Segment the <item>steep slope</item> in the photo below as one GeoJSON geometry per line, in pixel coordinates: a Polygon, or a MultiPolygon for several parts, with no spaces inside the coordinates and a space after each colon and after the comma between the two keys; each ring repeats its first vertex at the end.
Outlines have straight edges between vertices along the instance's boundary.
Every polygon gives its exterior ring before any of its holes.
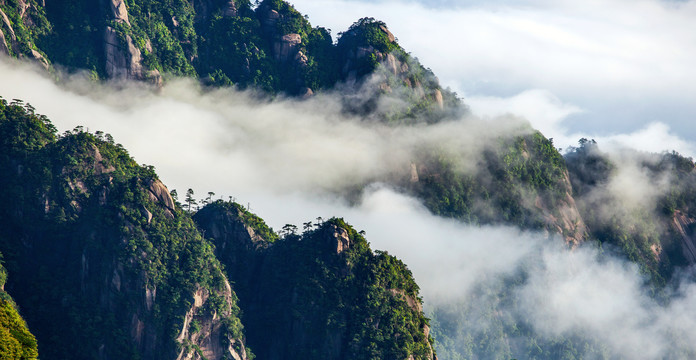
{"type": "MultiPolygon", "coordinates": [[[[16,57],[46,58],[71,70],[88,70],[103,78],[159,80],[160,74],[167,74],[205,78],[214,84],[236,84],[242,87],[253,86],[272,92],[283,92],[295,95],[308,95],[315,91],[333,87],[337,81],[357,77],[349,62],[382,54],[384,59],[395,59],[386,50],[401,50],[397,45],[385,50],[373,43],[375,39],[360,35],[362,44],[354,41],[357,35],[365,33],[364,18],[341,37],[348,37],[336,47],[328,30],[320,27],[313,28],[306,18],[287,2],[279,0],[263,0],[254,8],[249,0],[210,0],[198,1],[140,0],[130,1],[116,0],[57,2],[44,3],[33,0],[16,0],[0,3],[3,20],[1,50],[16,57]]],[[[433,97],[440,91],[437,103],[442,106],[442,95],[446,93],[424,83],[425,90],[433,97]]],[[[374,69],[374,64],[360,67],[358,77],[365,76],[374,69]]],[[[404,51],[399,51],[398,57],[407,57],[404,51]]],[[[395,44],[395,38],[389,33],[389,40],[395,44]]],[[[384,24],[380,23],[381,27],[388,33],[384,24]]]]}
{"type": "MultiPolygon", "coordinates": [[[[4,287],[7,277],[6,269],[0,264],[0,359],[27,359],[25,360],[37,359],[38,353],[36,339],[28,329],[24,320],[19,314],[15,303],[11,297],[4,291],[4,287]]],[[[2,258],[2,254],[0,254],[0,259],[2,258]]]]}
{"type": "MultiPolygon", "coordinates": [[[[304,16],[284,0],[263,0],[255,8],[246,0],[179,2],[158,0],[114,1],[95,3],[85,1],[52,3],[45,6],[29,1],[31,11],[19,17],[20,9],[8,2],[1,8],[14,15],[13,26],[38,30],[25,37],[45,51],[51,61],[73,70],[83,69],[92,70],[98,77],[161,80],[161,74],[197,77],[209,85],[232,85],[306,97],[317,91],[331,91],[340,97],[345,111],[365,119],[384,122],[394,126],[424,123],[429,124],[460,117],[468,110],[454,93],[441,88],[436,77],[403,49],[383,22],[370,18],[362,18],[340,35],[335,45],[327,29],[312,26],[304,16]],[[33,18],[42,14],[46,20],[41,23],[33,18]],[[71,43],[78,43],[86,49],[74,49],[71,43]],[[48,24],[41,29],[35,24],[48,24]]],[[[525,138],[503,135],[483,153],[479,168],[473,172],[460,172],[456,164],[464,154],[443,154],[437,149],[426,149],[420,158],[412,159],[412,171],[399,178],[378,180],[398,185],[420,198],[435,214],[453,217],[475,223],[505,223],[562,234],[568,242],[575,244],[585,238],[584,224],[576,209],[564,170],[563,160],[549,140],[527,128],[525,138]]]]}
{"type": "MultiPolygon", "coordinates": [[[[7,230],[0,235],[0,249],[5,256],[10,279],[6,287],[16,298],[30,327],[35,330],[42,359],[133,358],[164,359],[251,359],[246,340],[257,349],[259,359],[349,359],[358,358],[435,359],[427,320],[423,314],[418,288],[405,264],[384,252],[373,253],[364,237],[339,219],[305,225],[305,233],[299,236],[291,225],[284,229],[280,238],[262,220],[235,203],[213,202],[195,215],[202,232],[194,224],[189,213],[182,210],[156,176],[152,167],[137,165],[120,145],[101,132],[93,135],[79,129],[56,136],[54,126],[29,105],[0,99],[0,194],[6,201],[0,209],[0,225],[7,230]],[[244,310],[244,335],[240,308],[244,310]],[[201,235],[213,238],[212,244],[201,235]],[[233,291],[228,278],[236,285],[233,291]]],[[[35,356],[36,346],[29,333],[12,330],[23,339],[18,343],[30,346],[26,356],[35,356]]],[[[17,313],[7,310],[17,328],[17,313]]],[[[8,351],[17,351],[17,342],[10,343],[8,351]]]]}
{"type": "Polygon", "coordinates": [[[157,178],[152,168],[138,166],[120,145],[114,145],[107,134],[106,139],[77,130],[56,137],[55,130],[46,118],[35,114],[30,106],[0,100],[0,193],[5,201],[0,209],[3,232],[0,242],[10,276],[7,287],[23,310],[27,322],[36,332],[42,359],[127,358],[176,359],[196,359],[247,358],[235,295],[225,277],[209,243],[203,239],[188,215],[176,207],[166,188],[157,178]]]}
{"type": "Polygon", "coordinates": [[[372,253],[366,240],[351,227],[339,219],[304,223],[304,233],[298,235],[294,226],[289,225],[284,228],[282,239],[267,241],[268,227],[236,204],[218,201],[199,211],[194,218],[199,225],[215,242],[218,256],[226,267],[228,276],[235,281],[244,313],[243,319],[247,327],[247,338],[260,359],[357,359],[370,358],[393,359],[435,359],[427,320],[423,315],[418,290],[410,272],[402,262],[384,252],[372,253]]]}
{"type": "Polygon", "coordinates": [[[696,218],[696,173],[693,161],[674,152],[659,154],[641,153],[627,150],[617,155],[602,152],[594,140],[580,139],[580,146],[565,156],[579,208],[591,231],[592,237],[601,242],[618,248],[623,255],[640,265],[641,269],[652,278],[652,285],[660,286],[670,279],[674,271],[679,267],[695,264],[694,251],[693,225],[696,218]]]}
{"type": "Polygon", "coordinates": [[[423,149],[417,158],[412,161],[410,173],[405,172],[390,181],[423,201],[424,205],[435,214],[458,219],[475,224],[499,224],[514,225],[524,229],[544,230],[551,234],[561,235],[569,245],[573,246],[583,242],[587,234],[587,228],[576,206],[568,172],[563,158],[554,147],[552,141],[530,128],[521,135],[501,135],[486,146],[474,165],[468,165],[464,170],[461,159],[471,154],[460,154],[442,149],[423,149]]]}
{"type": "Polygon", "coordinates": [[[339,72],[345,93],[344,103],[350,111],[366,116],[376,117],[391,124],[432,123],[464,114],[468,110],[452,91],[442,89],[437,78],[430,70],[425,68],[398,44],[395,37],[388,29],[386,24],[373,18],[362,18],[351,26],[338,40],[337,45],[339,72]]]}

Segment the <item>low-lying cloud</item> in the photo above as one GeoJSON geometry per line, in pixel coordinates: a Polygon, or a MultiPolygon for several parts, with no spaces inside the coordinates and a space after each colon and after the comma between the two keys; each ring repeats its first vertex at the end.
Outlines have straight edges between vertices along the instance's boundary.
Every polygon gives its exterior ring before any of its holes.
{"type": "Polygon", "coordinates": [[[458,169],[475,171],[480,152],[502,134],[523,134],[532,130],[524,121],[510,116],[500,116],[494,121],[471,117],[430,126],[395,127],[342,114],[339,97],[329,94],[318,95],[307,101],[290,99],[273,101],[260,100],[255,94],[227,89],[205,92],[190,80],[173,80],[156,93],[138,84],[120,83],[116,91],[79,77],[69,78],[60,86],[23,66],[0,62],[0,74],[5,78],[0,88],[0,95],[8,99],[21,98],[49,117],[61,131],[81,125],[92,131],[100,130],[111,134],[133,154],[138,162],[155,165],[164,181],[179,190],[195,185],[200,191],[233,194],[250,189],[261,189],[265,191],[337,191],[394,175],[408,178],[411,162],[416,158],[416,150],[435,149],[446,154],[456,154],[458,169]]]}
{"type": "MultiPolygon", "coordinates": [[[[465,98],[494,97],[505,99],[539,88],[584,111],[571,115],[566,125],[568,135],[583,134],[596,138],[613,134],[636,134],[662,123],[670,129],[669,134],[693,143],[696,139],[696,132],[692,125],[696,110],[691,94],[696,93],[696,72],[692,65],[696,60],[696,35],[690,30],[696,11],[696,2],[655,0],[553,1],[407,0],[364,1],[358,0],[294,0],[297,9],[308,15],[313,24],[332,28],[335,33],[347,29],[351,23],[364,16],[372,16],[386,22],[403,47],[417,56],[426,67],[432,68],[445,85],[452,88],[465,98]]],[[[651,137],[646,141],[664,146],[670,144],[651,137]]],[[[547,134],[555,138],[560,138],[559,134],[547,134]]]]}
{"type": "MultiPolygon", "coordinates": [[[[525,232],[513,227],[472,226],[433,216],[416,200],[383,186],[374,186],[365,192],[358,205],[351,207],[327,199],[290,196],[282,197],[281,203],[296,210],[279,217],[297,224],[312,218],[300,214],[340,215],[360,230],[365,230],[373,248],[385,250],[405,261],[421,288],[428,312],[436,318],[441,311],[452,316],[452,306],[469,307],[465,317],[448,320],[458,322],[458,332],[473,334],[485,332],[509,317],[532,330],[525,335],[536,338],[539,343],[564,338],[582,342],[575,345],[591,344],[597,352],[579,349],[582,357],[592,358],[599,353],[612,358],[648,359],[663,358],[688,358],[696,355],[696,321],[688,315],[696,302],[696,284],[686,280],[667,300],[657,301],[644,286],[645,280],[635,264],[602,252],[589,243],[570,252],[561,239],[536,232],[525,232]],[[521,275],[524,280],[510,283],[504,280],[521,275]],[[506,296],[516,298],[511,304],[500,302],[506,296]]],[[[501,337],[498,347],[521,339],[501,337]]],[[[455,338],[459,346],[466,347],[471,338],[455,338]]],[[[526,353],[512,353],[513,358],[528,359],[526,353]]],[[[442,354],[453,355],[452,348],[440,348],[442,354]]],[[[492,353],[482,358],[495,358],[492,353]]],[[[279,214],[273,214],[271,218],[277,219],[279,214]]]]}
{"type": "Polygon", "coordinates": [[[598,130],[575,131],[570,129],[572,123],[579,121],[575,116],[588,111],[572,104],[564,102],[548,90],[534,89],[525,91],[510,97],[482,96],[473,96],[466,99],[474,115],[492,117],[501,116],[506,114],[518,116],[529,121],[534,128],[538,129],[546,136],[553,139],[556,146],[564,150],[576,146],[580,138],[594,139],[606,149],[613,151],[619,151],[625,148],[649,152],[676,151],[687,156],[696,156],[696,148],[694,142],[677,133],[666,123],[658,121],[649,123],[641,127],[626,133],[614,133],[598,130]]]}
{"type": "MultiPolygon", "coordinates": [[[[278,229],[285,223],[299,224],[317,217],[341,216],[357,228],[365,230],[373,248],[386,250],[404,260],[413,272],[431,311],[457,304],[469,304],[471,319],[454,319],[462,332],[483,332],[489,322],[508,315],[528,325],[535,337],[543,339],[571,335],[599,345],[612,357],[640,358],[685,357],[696,355],[696,322],[687,315],[696,303],[696,285],[687,281],[664,303],[657,302],[642,288],[643,279],[634,265],[602,253],[589,245],[569,252],[562,240],[510,227],[473,226],[433,216],[417,201],[385,185],[373,184],[351,206],[335,189],[364,184],[394,172],[408,173],[413,150],[429,145],[461,155],[463,168],[475,166],[478,155],[488,142],[504,133],[526,131],[518,118],[508,116],[488,119],[469,118],[432,126],[388,127],[341,115],[339,102],[330,95],[318,96],[308,102],[259,100],[254,94],[223,90],[204,93],[192,83],[184,81],[171,82],[158,93],[134,84],[122,84],[116,89],[74,78],[59,86],[30,69],[2,60],[0,64],[0,97],[24,99],[50,118],[62,132],[79,125],[113,134],[139,162],[154,164],[165,183],[181,192],[188,187],[236,197],[278,229]],[[503,291],[517,300],[511,304],[499,303],[497,293],[503,291]],[[520,277],[511,286],[500,288],[509,277],[520,277]],[[493,289],[488,294],[479,289],[493,289]]],[[[512,354],[525,359],[525,354],[512,354]]]]}

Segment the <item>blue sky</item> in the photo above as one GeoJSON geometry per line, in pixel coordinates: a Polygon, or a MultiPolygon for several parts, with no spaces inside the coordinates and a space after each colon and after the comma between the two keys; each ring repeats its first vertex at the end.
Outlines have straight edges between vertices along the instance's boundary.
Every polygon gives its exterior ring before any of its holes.
{"type": "Polygon", "coordinates": [[[525,117],[562,147],[573,144],[582,136],[596,138],[607,145],[616,144],[652,151],[677,150],[690,155],[696,154],[696,129],[691,125],[696,116],[696,36],[692,22],[696,19],[696,1],[627,0],[551,1],[424,1],[294,0],[293,5],[308,16],[313,25],[329,27],[335,35],[360,17],[371,16],[386,22],[403,47],[421,60],[425,66],[432,68],[443,84],[452,88],[480,115],[493,115],[509,111],[525,117]]]}

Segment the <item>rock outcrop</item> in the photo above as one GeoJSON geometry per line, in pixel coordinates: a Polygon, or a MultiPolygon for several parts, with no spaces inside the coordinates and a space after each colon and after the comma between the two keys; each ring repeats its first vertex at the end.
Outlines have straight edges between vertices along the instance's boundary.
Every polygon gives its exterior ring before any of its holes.
{"type": "Polygon", "coordinates": [[[299,49],[299,45],[301,44],[302,40],[299,34],[285,34],[276,41],[274,45],[274,55],[275,59],[282,62],[286,62],[290,59],[294,59],[298,53],[299,49]]]}
{"type": "Polygon", "coordinates": [[[233,304],[232,297],[232,290],[229,282],[225,281],[225,288],[214,295],[225,300],[223,313],[219,315],[215,309],[212,316],[204,311],[204,307],[208,304],[211,295],[207,289],[199,288],[194,294],[194,303],[186,313],[183,325],[177,340],[183,347],[175,360],[183,360],[224,359],[247,360],[247,354],[244,342],[229,335],[226,331],[220,315],[230,315],[233,304]]]}
{"type": "Polygon", "coordinates": [[[123,36],[117,32],[114,28],[107,26],[104,35],[105,63],[106,72],[109,77],[115,79],[143,79],[141,59],[141,52],[134,44],[131,37],[128,35],[123,36]]]}
{"type": "Polygon", "coordinates": [[[10,55],[9,47],[8,46],[3,32],[1,28],[0,29],[0,54],[3,54],[7,56],[10,55]]]}
{"type": "Polygon", "coordinates": [[[13,135],[0,138],[0,194],[8,201],[0,207],[0,227],[10,230],[0,236],[0,248],[13,250],[9,254],[3,251],[10,273],[17,274],[7,285],[36,334],[44,359],[86,358],[99,359],[141,358],[148,359],[199,359],[220,360],[226,358],[247,359],[236,297],[208,243],[197,229],[188,215],[176,207],[166,187],[147,170],[138,166],[123,149],[86,132],[76,131],[57,139],[48,125],[20,105],[9,105],[0,98],[0,133],[13,135]],[[8,128],[27,129],[19,133],[8,128]],[[179,335],[171,331],[184,327],[179,335]]]}
{"type": "Polygon", "coordinates": [[[124,23],[130,25],[130,23],[127,10],[126,5],[124,0],[108,0],[112,16],[115,21],[124,23]]]}
{"type": "Polygon", "coordinates": [[[349,30],[342,34],[337,45],[341,79],[349,95],[345,102],[348,111],[362,114],[368,113],[400,123],[421,122],[435,122],[458,112],[454,94],[442,90],[436,77],[402,49],[384,23],[368,18],[364,18],[355,23],[349,30]],[[417,122],[414,118],[421,118],[417,122]],[[409,104],[403,106],[396,104],[409,104]]]}
{"type": "MultiPolygon", "coordinates": [[[[131,35],[121,33],[111,26],[106,26],[104,34],[105,69],[107,74],[110,78],[123,80],[127,79],[140,80],[144,79],[142,64],[142,58],[140,50],[135,46],[131,35]]],[[[109,0],[110,15],[113,21],[130,26],[128,14],[125,2],[122,0],[109,0]]]]}
{"type": "Polygon", "coordinates": [[[672,224],[674,229],[679,236],[682,254],[689,264],[696,264],[696,235],[694,231],[696,220],[690,217],[677,209],[672,217],[672,224]]]}
{"type": "Polygon", "coordinates": [[[158,180],[152,180],[148,188],[150,200],[157,203],[165,208],[165,213],[168,217],[173,218],[173,214],[176,208],[174,201],[169,191],[165,185],[161,181],[157,179],[158,180]]]}
{"type": "Polygon", "coordinates": [[[351,241],[346,230],[333,224],[331,224],[323,228],[324,236],[323,234],[322,238],[326,239],[328,249],[330,253],[338,255],[349,249],[351,245],[351,241]]]}
{"type": "Polygon", "coordinates": [[[2,9],[0,9],[0,20],[2,21],[0,24],[0,52],[10,55],[10,48],[16,47],[16,35],[9,19],[2,9]],[[7,33],[7,36],[4,34],[7,33]]]}
{"type": "Polygon", "coordinates": [[[270,359],[318,358],[325,359],[362,358],[370,344],[375,344],[371,354],[378,357],[399,349],[420,359],[434,359],[433,349],[427,339],[429,330],[418,298],[412,288],[383,288],[381,269],[408,284],[410,275],[402,268],[391,268],[396,260],[386,254],[375,256],[357,232],[336,218],[316,225],[304,223],[305,233],[299,236],[290,225],[285,237],[270,243],[258,235],[261,228],[258,219],[251,221],[249,214],[239,210],[239,206],[219,201],[207,206],[196,214],[195,219],[200,227],[215,243],[218,256],[226,267],[227,274],[234,283],[244,313],[247,341],[259,358],[270,359]],[[372,337],[371,332],[382,322],[390,322],[398,314],[406,314],[398,334],[381,335],[391,340],[382,342],[372,337]],[[368,299],[380,298],[380,303],[390,306],[376,308],[367,306],[368,299]],[[399,338],[407,330],[410,336],[399,338]]]}
{"type": "Polygon", "coordinates": [[[574,247],[578,245],[586,239],[588,235],[588,230],[574,200],[569,175],[567,170],[565,170],[564,179],[563,183],[558,185],[562,187],[564,191],[564,196],[559,200],[552,204],[545,202],[539,195],[535,199],[535,207],[540,210],[545,220],[546,229],[552,233],[562,235],[569,246],[574,247]]]}
{"type": "Polygon", "coordinates": [[[223,16],[226,17],[236,17],[238,12],[238,10],[236,4],[234,0],[228,0],[222,7],[221,11],[223,16]]]}

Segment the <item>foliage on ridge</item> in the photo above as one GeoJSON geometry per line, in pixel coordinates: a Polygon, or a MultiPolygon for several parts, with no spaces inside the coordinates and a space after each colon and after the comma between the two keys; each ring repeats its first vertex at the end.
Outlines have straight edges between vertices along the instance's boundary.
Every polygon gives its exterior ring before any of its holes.
{"type": "Polygon", "coordinates": [[[24,310],[23,314],[38,338],[42,359],[92,358],[101,352],[119,357],[136,358],[144,354],[158,358],[172,358],[181,346],[176,340],[187,312],[193,305],[193,293],[206,288],[211,298],[199,312],[215,312],[224,319],[225,331],[230,338],[241,339],[243,334],[234,292],[228,306],[222,295],[225,290],[225,278],[210,243],[203,238],[187,213],[180,209],[168,208],[152,195],[152,186],[158,180],[152,166],[139,166],[120,145],[115,144],[109,135],[87,133],[79,129],[56,137],[55,129],[45,117],[35,114],[29,105],[0,99],[0,182],[0,193],[6,201],[0,209],[0,223],[7,231],[0,239],[10,277],[7,286],[24,310]],[[140,348],[129,332],[133,321],[130,316],[137,316],[155,334],[149,350],[140,348]],[[157,290],[149,304],[143,300],[146,289],[157,290]],[[113,279],[103,285],[103,279],[113,279]]]}

